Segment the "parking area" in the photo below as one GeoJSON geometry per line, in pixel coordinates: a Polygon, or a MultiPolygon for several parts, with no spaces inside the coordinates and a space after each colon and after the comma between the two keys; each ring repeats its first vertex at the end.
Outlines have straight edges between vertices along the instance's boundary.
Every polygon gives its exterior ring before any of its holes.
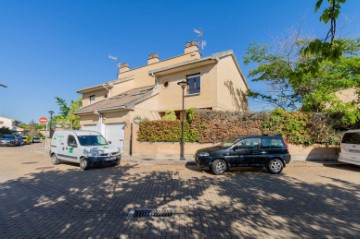
{"type": "Polygon", "coordinates": [[[123,160],[119,166],[93,169],[82,172],[78,166],[66,164],[52,165],[49,157],[43,150],[43,143],[25,146],[0,148],[0,238],[232,238],[253,237],[276,238],[310,238],[340,237],[355,238],[360,235],[360,167],[352,166],[338,166],[308,165],[286,167],[281,175],[272,175],[261,169],[244,168],[230,171],[224,175],[216,176],[200,170],[191,162],[171,164],[123,160]],[[157,209],[150,215],[145,212],[157,209]]]}

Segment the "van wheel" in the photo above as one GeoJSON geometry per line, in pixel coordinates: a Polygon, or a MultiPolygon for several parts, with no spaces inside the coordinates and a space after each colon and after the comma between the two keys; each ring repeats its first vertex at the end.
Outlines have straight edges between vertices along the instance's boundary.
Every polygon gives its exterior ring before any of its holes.
{"type": "Polygon", "coordinates": [[[220,159],[218,159],[214,161],[213,162],[211,165],[212,172],[216,175],[223,174],[226,170],[227,172],[227,165],[225,161],[220,159]]]}
{"type": "Polygon", "coordinates": [[[55,153],[53,155],[52,153],[51,160],[53,165],[56,165],[60,163],[60,161],[57,157],[55,153]]]}
{"type": "Polygon", "coordinates": [[[88,161],[86,159],[82,158],[80,160],[80,167],[83,171],[84,170],[88,169],[88,161]]]}
{"type": "Polygon", "coordinates": [[[277,174],[281,173],[281,170],[282,172],[284,166],[282,161],[279,159],[273,159],[269,162],[268,167],[268,171],[273,174],[277,174]]]}

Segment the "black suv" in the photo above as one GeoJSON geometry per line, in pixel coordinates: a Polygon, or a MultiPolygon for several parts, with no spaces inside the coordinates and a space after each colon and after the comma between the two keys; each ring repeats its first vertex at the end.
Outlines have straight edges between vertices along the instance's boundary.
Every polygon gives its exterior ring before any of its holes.
{"type": "Polygon", "coordinates": [[[269,136],[264,135],[262,136],[245,136],[231,142],[223,142],[216,146],[198,150],[195,155],[195,160],[200,167],[207,170],[210,169],[215,174],[222,174],[231,167],[266,167],[270,173],[277,174],[281,172],[286,165],[286,164],[290,162],[291,157],[288,151],[287,144],[281,135],[269,136]]]}

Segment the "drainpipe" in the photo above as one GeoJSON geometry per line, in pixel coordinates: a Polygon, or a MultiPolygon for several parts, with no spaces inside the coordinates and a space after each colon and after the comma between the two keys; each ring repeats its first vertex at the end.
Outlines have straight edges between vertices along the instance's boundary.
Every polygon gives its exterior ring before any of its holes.
{"type": "Polygon", "coordinates": [[[99,121],[98,121],[100,128],[100,133],[103,135],[105,135],[105,127],[103,127],[103,119],[104,119],[103,115],[96,110],[95,109],[94,114],[99,116],[99,121]]]}
{"type": "Polygon", "coordinates": [[[108,98],[112,97],[111,96],[111,93],[109,88],[107,88],[107,84],[103,84],[102,86],[107,90],[108,90],[108,98]]]}

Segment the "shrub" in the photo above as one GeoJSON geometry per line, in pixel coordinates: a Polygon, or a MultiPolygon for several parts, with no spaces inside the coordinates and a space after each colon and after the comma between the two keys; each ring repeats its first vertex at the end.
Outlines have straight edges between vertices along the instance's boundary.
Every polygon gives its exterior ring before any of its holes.
{"type": "MultiPolygon", "coordinates": [[[[184,127],[184,142],[217,143],[226,140],[232,140],[244,135],[252,135],[267,134],[271,135],[278,134],[282,134],[289,143],[295,144],[310,145],[315,143],[326,144],[337,144],[340,139],[337,133],[333,127],[337,121],[323,114],[307,113],[298,111],[296,112],[288,112],[281,109],[275,109],[274,111],[267,113],[260,112],[256,113],[229,112],[221,111],[201,110],[189,109],[186,113],[186,121],[184,127]]],[[[141,121],[137,139],[142,142],[180,142],[181,136],[181,120],[158,120],[154,121],[141,121]]]]}
{"type": "Polygon", "coordinates": [[[165,115],[161,118],[164,120],[175,120],[177,119],[176,116],[175,112],[171,110],[167,110],[165,113],[165,115]]]}

